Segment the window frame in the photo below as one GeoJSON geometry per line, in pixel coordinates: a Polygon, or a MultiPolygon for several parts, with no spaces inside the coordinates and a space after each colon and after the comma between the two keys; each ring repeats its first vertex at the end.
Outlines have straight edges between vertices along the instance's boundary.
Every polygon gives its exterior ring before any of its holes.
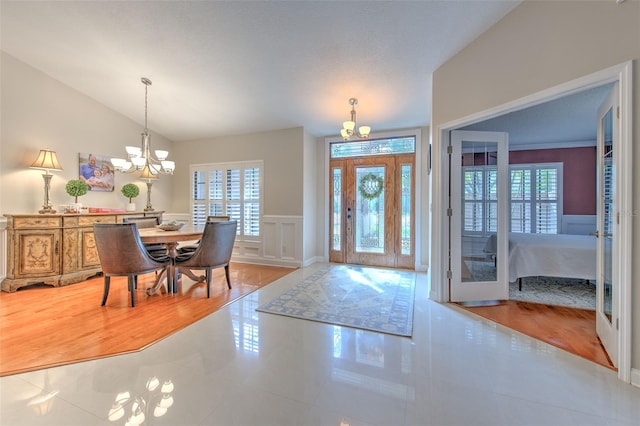
{"type": "MultiPolygon", "coordinates": [[[[512,209],[513,203],[517,203],[529,206],[531,212],[529,233],[537,233],[537,223],[539,204],[555,204],[557,212],[556,233],[562,233],[561,227],[563,212],[563,162],[551,162],[549,163],[535,163],[509,164],[509,196],[508,200],[509,204],[509,232],[522,232],[522,231],[512,231],[512,209]],[[557,198],[554,200],[541,200],[537,198],[536,175],[538,171],[547,169],[556,169],[556,180],[557,198]],[[527,200],[513,200],[512,172],[518,170],[527,170],[531,172],[530,187],[531,198],[527,200]]],[[[497,202],[489,197],[490,192],[487,187],[491,180],[486,178],[492,173],[497,173],[497,169],[495,165],[484,165],[480,166],[462,166],[463,174],[469,171],[482,173],[482,199],[466,200],[463,196],[462,203],[462,211],[464,212],[467,204],[482,204],[481,230],[463,230],[464,235],[488,235],[496,231],[490,229],[489,219],[487,216],[487,210],[488,206],[497,202]]]]}
{"type": "Polygon", "coordinates": [[[238,220],[237,239],[248,241],[259,241],[262,235],[262,223],[264,212],[264,160],[252,160],[250,161],[228,162],[190,165],[190,208],[191,220],[194,225],[203,224],[199,217],[220,214],[231,216],[231,220],[238,220]],[[258,168],[258,198],[246,199],[245,170],[258,168]],[[229,198],[229,191],[227,178],[229,171],[238,171],[240,181],[239,198],[229,198]],[[258,202],[258,216],[247,229],[245,214],[245,203],[254,203],[258,202]],[[220,189],[220,198],[210,198],[213,193],[210,176],[211,172],[221,172],[220,189]],[[204,195],[203,199],[196,199],[196,173],[204,173],[204,182],[200,182],[205,186],[201,190],[204,195]],[[244,231],[250,228],[255,230],[255,222],[257,222],[257,234],[248,234],[244,231]],[[216,204],[221,205],[221,209],[217,211],[212,211],[211,207],[216,204]],[[238,212],[229,211],[229,205],[234,205],[238,212]],[[201,210],[204,205],[204,216],[195,209],[201,210]]]}

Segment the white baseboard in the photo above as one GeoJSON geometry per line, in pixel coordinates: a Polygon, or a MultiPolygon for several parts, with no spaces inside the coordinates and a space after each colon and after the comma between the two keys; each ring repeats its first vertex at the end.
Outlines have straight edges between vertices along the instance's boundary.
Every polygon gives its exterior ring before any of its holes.
{"type": "Polygon", "coordinates": [[[640,369],[633,369],[632,367],[631,372],[631,383],[633,386],[640,387],[640,369]]]}

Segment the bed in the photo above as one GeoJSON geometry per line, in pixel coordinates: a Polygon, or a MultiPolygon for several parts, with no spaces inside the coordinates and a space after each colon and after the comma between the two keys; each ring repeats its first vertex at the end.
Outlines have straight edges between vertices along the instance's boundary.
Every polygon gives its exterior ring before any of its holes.
{"type": "MultiPolygon", "coordinates": [[[[535,276],[542,276],[572,278],[578,278],[588,280],[596,280],[596,237],[588,235],[552,234],[509,233],[509,282],[514,282],[524,277],[535,276]]],[[[496,236],[491,234],[485,246],[485,253],[496,253],[496,236]]]]}

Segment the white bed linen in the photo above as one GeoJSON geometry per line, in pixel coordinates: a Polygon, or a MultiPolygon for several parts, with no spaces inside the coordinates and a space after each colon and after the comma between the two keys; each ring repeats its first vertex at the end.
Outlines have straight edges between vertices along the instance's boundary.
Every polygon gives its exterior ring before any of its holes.
{"type": "MultiPolygon", "coordinates": [[[[596,280],[596,237],[587,235],[509,233],[509,281],[513,282],[522,277],[535,276],[542,276],[576,278],[596,280]]],[[[484,250],[490,253],[495,253],[495,235],[491,235],[484,250]]]]}

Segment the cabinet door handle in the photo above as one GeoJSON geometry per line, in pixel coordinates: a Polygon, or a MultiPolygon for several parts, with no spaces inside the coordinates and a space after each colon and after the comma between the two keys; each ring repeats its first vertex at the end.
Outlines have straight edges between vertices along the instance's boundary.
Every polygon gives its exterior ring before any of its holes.
{"type": "Polygon", "coordinates": [[[59,241],[56,241],[55,244],[55,246],[54,250],[56,255],[58,254],[59,248],[59,241]]]}

